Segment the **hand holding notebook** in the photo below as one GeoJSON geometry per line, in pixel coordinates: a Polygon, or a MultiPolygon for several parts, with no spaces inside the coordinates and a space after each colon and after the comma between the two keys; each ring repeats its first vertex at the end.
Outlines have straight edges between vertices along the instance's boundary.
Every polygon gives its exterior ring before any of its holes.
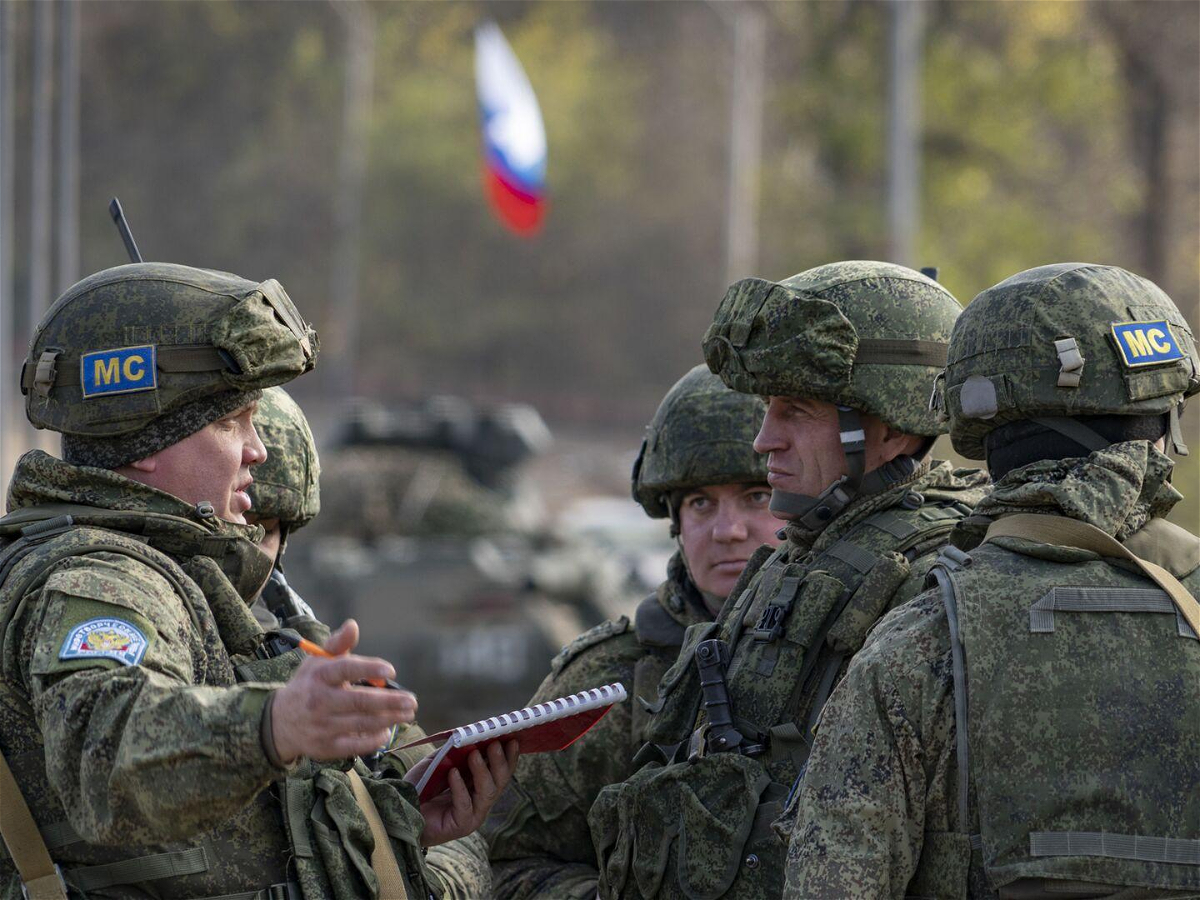
{"type": "Polygon", "coordinates": [[[434,754],[416,785],[421,801],[425,801],[445,791],[450,771],[456,768],[460,769],[472,750],[484,752],[489,745],[497,741],[517,741],[521,753],[549,752],[564,749],[588,731],[615,703],[624,701],[628,695],[621,684],[615,683],[434,734],[402,746],[398,750],[443,741],[442,745],[434,754]]]}

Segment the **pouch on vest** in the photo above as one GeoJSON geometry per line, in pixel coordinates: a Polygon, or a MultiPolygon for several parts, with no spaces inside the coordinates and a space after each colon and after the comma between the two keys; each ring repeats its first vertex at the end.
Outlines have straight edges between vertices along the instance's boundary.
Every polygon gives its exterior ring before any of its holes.
{"type": "Polygon", "coordinates": [[[622,898],[677,897],[692,900],[716,900],[721,897],[756,898],[777,897],[782,890],[785,845],[770,831],[770,822],[781,810],[771,781],[760,761],[734,753],[723,753],[705,757],[699,764],[643,768],[626,783],[605,788],[589,816],[596,839],[603,895],[622,898]]]}
{"type": "MultiPolygon", "coordinates": [[[[352,792],[348,776],[332,767],[309,767],[312,777],[289,777],[284,784],[284,816],[292,842],[298,879],[306,900],[380,900],[378,880],[370,865],[374,842],[369,825],[352,792]]],[[[425,878],[419,836],[425,825],[417,809],[415,794],[396,780],[372,778],[364,767],[360,773],[390,837],[399,862],[409,884],[414,886],[409,896],[416,898],[428,896],[432,888],[425,878]],[[409,795],[407,804],[401,793],[406,791],[409,795]]]]}

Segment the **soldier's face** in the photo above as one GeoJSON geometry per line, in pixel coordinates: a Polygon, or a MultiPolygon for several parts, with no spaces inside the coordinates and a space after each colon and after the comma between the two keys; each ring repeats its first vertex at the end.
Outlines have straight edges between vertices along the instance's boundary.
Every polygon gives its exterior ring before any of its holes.
{"type": "Polygon", "coordinates": [[[779,542],[775,535],[779,524],[769,511],[770,490],[764,484],[730,484],[704,487],[683,495],[679,512],[680,541],[694,582],[701,590],[720,597],[727,596],[753,552],[764,543],[776,546],[779,542]]]}
{"type": "MultiPolygon", "coordinates": [[[[768,456],[768,481],[773,489],[815,497],[848,472],[841,445],[837,407],[832,403],[804,398],[772,396],[754,445],[755,451],[768,456]]],[[[865,462],[866,471],[870,471],[901,454],[919,452],[922,439],[895,431],[873,415],[860,414],[866,439],[865,462]]]]}
{"type": "Polygon", "coordinates": [[[252,508],[247,490],[252,481],[250,467],[265,461],[266,451],[254,428],[251,418],[256,407],[254,403],[213,422],[186,438],[144,459],[118,470],[141,482],[168,492],[190,504],[210,501],[218,517],[237,524],[246,524],[245,514],[252,508]]]}

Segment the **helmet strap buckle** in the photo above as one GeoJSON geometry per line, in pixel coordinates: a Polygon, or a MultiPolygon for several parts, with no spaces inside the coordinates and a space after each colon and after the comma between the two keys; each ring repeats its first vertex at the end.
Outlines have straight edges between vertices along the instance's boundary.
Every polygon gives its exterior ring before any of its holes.
{"type": "Polygon", "coordinates": [[[49,349],[42,352],[36,366],[33,383],[34,392],[42,398],[48,397],[56,378],[56,363],[60,350],[49,349]]]}

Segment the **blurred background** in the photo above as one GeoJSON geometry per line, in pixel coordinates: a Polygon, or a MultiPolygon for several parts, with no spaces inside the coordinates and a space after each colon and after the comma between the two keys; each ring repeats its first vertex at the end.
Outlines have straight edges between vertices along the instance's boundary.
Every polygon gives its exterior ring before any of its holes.
{"type": "MultiPolygon", "coordinates": [[[[6,477],[19,454],[35,444],[57,453],[57,440],[26,428],[16,379],[32,328],[59,292],[87,273],[128,261],[106,206],[119,195],[144,257],[279,279],[323,337],[319,369],[288,388],[310,415],[323,450],[323,517],[289,542],[288,577],[327,620],[353,613],[365,624],[364,649],[389,656],[423,699],[422,718],[437,727],[524,703],[560,644],[601,619],[626,611],[660,579],[671,542],[628,498],[628,473],[644,427],[665,390],[699,358],[699,340],[728,283],[751,273],[777,279],[837,258],[878,258],[934,267],[962,303],[1013,272],[1045,263],[1076,259],[1122,265],[1158,282],[1200,327],[1200,2],[757,2],[89,2],[2,0],[0,20],[0,452],[6,477]],[[545,169],[538,228],[514,234],[489,205],[475,70],[475,30],[494,21],[526,73],[545,123],[545,169]]],[[[1179,463],[1175,481],[1188,498],[1173,518],[1194,531],[1200,526],[1200,452],[1179,463]]],[[[1200,404],[1183,417],[1188,441],[1200,449],[1200,404]]]]}

